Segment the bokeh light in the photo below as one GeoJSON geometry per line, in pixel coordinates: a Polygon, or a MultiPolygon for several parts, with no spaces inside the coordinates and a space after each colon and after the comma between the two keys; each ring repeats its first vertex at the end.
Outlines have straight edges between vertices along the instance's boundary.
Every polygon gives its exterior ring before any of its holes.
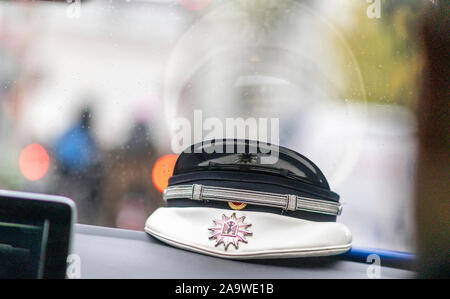
{"type": "Polygon", "coordinates": [[[192,11],[198,11],[203,9],[209,5],[211,1],[212,0],[179,0],[179,3],[185,8],[192,11]]]}
{"type": "Polygon", "coordinates": [[[168,180],[172,175],[176,161],[178,157],[177,155],[166,155],[159,158],[156,162],[153,167],[152,174],[152,180],[155,187],[157,189],[161,192],[165,190],[168,184],[168,180]]]}
{"type": "Polygon", "coordinates": [[[19,159],[19,168],[23,176],[27,179],[31,181],[36,181],[44,177],[47,172],[49,168],[50,161],[49,156],[47,152],[44,147],[39,144],[30,144],[22,150],[19,159]]]}

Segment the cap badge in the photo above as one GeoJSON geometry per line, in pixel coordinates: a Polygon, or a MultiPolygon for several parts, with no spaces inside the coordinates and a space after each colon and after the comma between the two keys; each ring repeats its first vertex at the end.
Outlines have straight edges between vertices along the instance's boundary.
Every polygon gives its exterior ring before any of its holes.
{"type": "Polygon", "coordinates": [[[238,242],[241,241],[247,243],[246,235],[252,235],[252,233],[246,229],[252,225],[244,222],[245,216],[238,218],[236,217],[236,213],[234,213],[228,218],[224,213],[221,220],[212,220],[215,226],[209,229],[211,233],[210,239],[216,239],[215,247],[222,243],[225,244],[224,245],[226,251],[228,247],[231,243],[238,250],[238,242]]]}
{"type": "Polygon", "coordinates": [[[229,201],[228,204],[231,209],[235,210],[239,210],[243,209],[248,205],[245,203],[233,202],[229,201]]]}

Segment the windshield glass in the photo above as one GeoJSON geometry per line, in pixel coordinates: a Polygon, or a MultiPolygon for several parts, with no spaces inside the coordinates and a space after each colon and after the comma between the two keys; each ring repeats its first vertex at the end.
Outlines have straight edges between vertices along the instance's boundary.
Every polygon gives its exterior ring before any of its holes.
{"type": "MultiPolygon", "coordinates": [[[[346,224],[352,232],[354,245],[405,251],[413,251],[413,187],[416,146],[416,120],[414,114],[422,65],[422,53],[417,35],[419,21],[426,1],[379,1],[212,0],[74,1],[1,1],[0,6],[0,140],[2,151],[0,162],[0,188],[57,194],[71,197],[77,203],[79,223],[143,230],[145,220],[152,211],[165,204],[162,195],[179,154],[193,143],[216,138],[243,138],[267,141],[296,151],[317,165],[332,190],[339,194],[344,209],[337,221],[346,224]]],[[[305,176],[306,167],[289,169],[298,177],[305,176]]],[[[279,168],[288,168],[281,159],[279,168]]]]}

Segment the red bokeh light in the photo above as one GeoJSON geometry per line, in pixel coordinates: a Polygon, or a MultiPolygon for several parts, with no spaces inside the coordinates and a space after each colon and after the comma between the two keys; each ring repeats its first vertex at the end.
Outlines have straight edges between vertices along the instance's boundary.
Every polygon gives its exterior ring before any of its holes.
{"type": "Polygon", "coordinates": [[[48,154],[44,147],[39,144],[30,144],[22,150],[19,159],[19,168],[23,176],[27,179],[31,181],[36,181],[44,177],[48,170],[49,169],[50,159],[48,154]]]}

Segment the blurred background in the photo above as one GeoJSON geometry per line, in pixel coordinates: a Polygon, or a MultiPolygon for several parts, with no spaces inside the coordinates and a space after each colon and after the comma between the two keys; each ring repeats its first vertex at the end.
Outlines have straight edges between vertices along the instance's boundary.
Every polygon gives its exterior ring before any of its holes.
{"type": "Polygon", "coordinates": [[[143,230],[145,220],[152,211],[163,204],[162,194],[177,155],[171,149],[171,123],[176,116],[192,119],[195,108],[203,111],[203,118],[278,117],[280,126],[280,144],[307,156],[321,168],[334,191],[340,194],[344,209],[338,221],[347,224],[354,234],[354,245],[412,252],[414,248],[414,185],[417,143],[415,109],[419,91],[423,61],[417,27],[427,1],[385,0],[363,1],[223,0],[132,0],[88,1],[0,1],[0,188],[58,194],[70,197],[77,203],[80,223],[143,230]]]}

